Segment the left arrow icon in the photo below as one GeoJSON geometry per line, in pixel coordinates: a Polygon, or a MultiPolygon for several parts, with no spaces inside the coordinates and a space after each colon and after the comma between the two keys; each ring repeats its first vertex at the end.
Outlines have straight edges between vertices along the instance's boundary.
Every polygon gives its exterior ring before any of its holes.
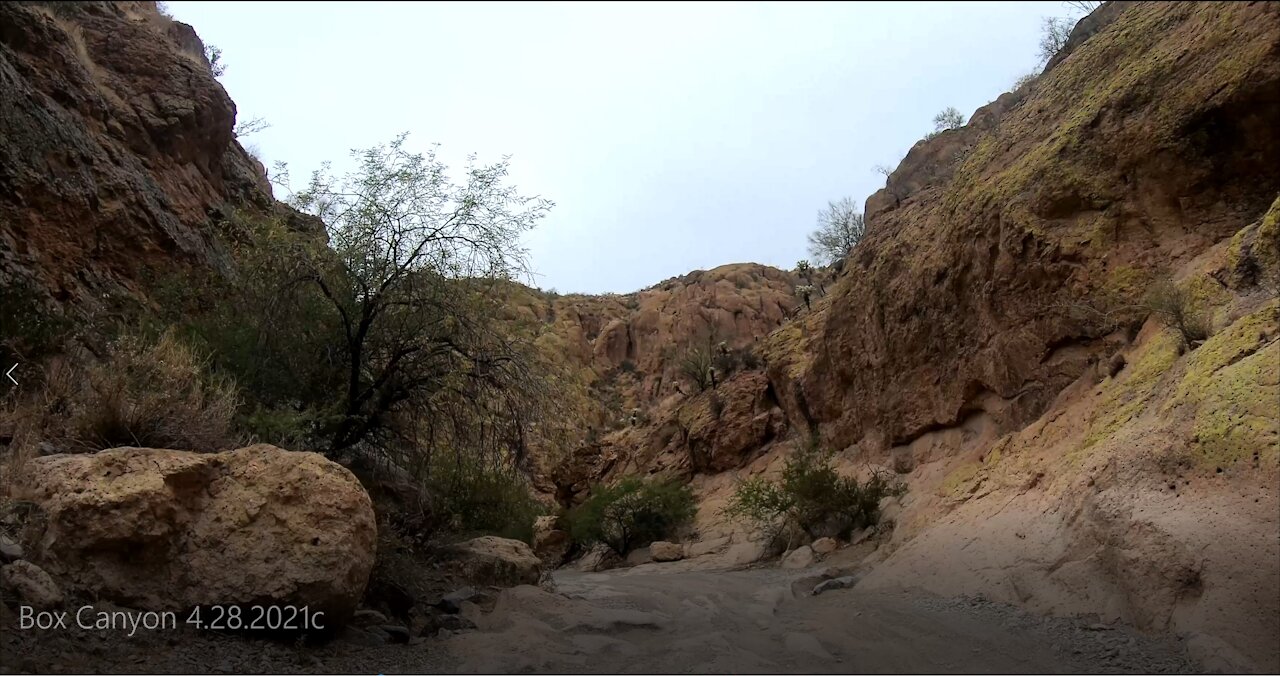
{"type": "Polygon", "coordinates": [[[13,377],[12,373],[16,368],[18,364],[14,363],[5,373],[5,375],[14,385],[18,385],[17,380],[13,377]]]}

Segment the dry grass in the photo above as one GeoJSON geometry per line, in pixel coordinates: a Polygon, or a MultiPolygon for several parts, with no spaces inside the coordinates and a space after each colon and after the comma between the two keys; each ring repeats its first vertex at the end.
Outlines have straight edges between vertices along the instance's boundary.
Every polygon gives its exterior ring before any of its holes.
{"type": "Polygon", "coordinates": [[[25,399],[10,402],[0,413],[0,428],[11,439],[5,457],[6,477],[19,475],[22,462],[34,455],[52,452],[90,452],[120,446],[157,447],[206,452],[225,450],[240,444],[233,431],[233,418],[240,402],[233,382],[207,375],[204,361],[174,336],[168,333],[151,344],[135,338],[123,338],[112,345],[105,360],[91,362],[83,356],[54,358],[43,369],[41,385],[25,399]]]}
{"type": "Polygon", "coordinates": [[[72,407],[73,441],[86,451],[125,445],[171,448],[199,451],[218,451],[234,446],[232,420],[239,403],[234,384],[226,380],[208,378],[204,362],[171,334],[166,334],[151,346],[132,339],[124,339],[115,345],[107,362],[90,369],[72,407]]]}

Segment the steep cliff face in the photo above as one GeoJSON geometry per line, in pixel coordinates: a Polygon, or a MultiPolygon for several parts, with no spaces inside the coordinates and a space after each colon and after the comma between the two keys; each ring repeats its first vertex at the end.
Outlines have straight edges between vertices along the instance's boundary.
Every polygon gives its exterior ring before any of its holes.
{"type": "MultiPolygon", "coordinates": [[[[1280,190],[1280,9],[1269,3],[1116,3],[1103,6],[1041,77],[976,112],[968,125],[917,144],[879,192],[866,201],[868,235],[846,264],[827,304],[768,337],[769,377],[793,428],[813,430],[852,467],[876,464],[897,469],[910,484],[891,542],[876,553],[869,586],[922,585],[943,594],[977,593],[1054,612],[1091,612],[1143,626],[1191,633],[1195,655],[1218,668],[1274,671],[1280,664],[1280,495],[1280,393],[1276,391],[1280,341],[1274,203],[1280,190]],[[1159,278],[1171,279],[1206,316],[1211,336],[1188,345],[1149,311],[1111,314],[1114,307],[1131,307],[1159,278]]],[[[746,471],[766,471],[777,462],[766,456],[746,471]]]]}
{"type": "Polygon", "coordinates": [[[1176,3],[1130,6],[1029,86],[977,111],[969,125],[917,144],[881,191],[867,201],[868,237],[847,265],[823,321],[799,353],[808,362],[788,397],[802,397],[835,447],[861,442],[874,451],[904,443],[931,429],[953,425],[997,400],[1013,409],[1011,425],[1033,420],[1063,387],[1079,375],[1091,359],[1113,348],[1068,310],[1072,301],[1101,293],[1118,275],[1176,268],[1254,220],[1269,206],[1280,180],[1280,13],[1268,3],[1217,5],[1176,3]]]}
{"type": "Polygon", "coordinates": [[[148,272],[185,264],[226,266],[226,257],[215,242],[212,224],[235,208],[276,210],[262,165],[245,153],[233,135],[236,107],[213,76],[200,39],[191,27],[166,17],[150,2],[80,2],[76,3],[5,3],[0,6],[0,282],[29,282],[59,301],[92,302],[107,294],[137,294],[137,281],[148,272]]]}

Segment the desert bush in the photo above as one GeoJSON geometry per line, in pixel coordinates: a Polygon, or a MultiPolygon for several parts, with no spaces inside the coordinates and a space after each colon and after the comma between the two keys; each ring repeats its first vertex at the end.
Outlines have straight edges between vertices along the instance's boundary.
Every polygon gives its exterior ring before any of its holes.
{"type": "Polygon", "coordinates": [[[932,138],[945,131],[960,128],[965,124],[965,116],[957,109],[949,106],[933,117],[934,131],[926,135],[926,138],[932,138]]]}
{"type": "Polygon", "coordinates": [[[795,294],[800,297],[804,303],[807,309],[812,309],[811,302],[815,288],[811,285],[799,285],[795,287],[795,294]]]}
{"type": "Polygon", "coordinates": [[[86,452],[121,446],[155,447],[199,451],[221,451],[239,445],[233,422],[239,401],[237,389],[230,379],[209,375],[206,361],[170,332],[153,341],[130,335],[110,342],[104,358],[98,360],[80,349],[49,359],[39,373],[28,380],[30,394],[7,403],[5,415],[19,444],[46,443],[61,451],[86,452]]]}
{"type": "Polygon", "coordinates": [[[682,355],[677,364],[679,373],[696,386],[700,392],[714,386],[713,359],[710,351],[699,348],[691,348],[682,355]]]}
{"type": "Polygon", "coordinates": [[[464,453],[440,454],[431,461],[424,485],[444,529],[457,536],[492,535],[521,540],[532,544],[533,525],[537,517],[548,512],[534,497],[527,477],[509,462],[499,458],[482,458],[464,453]]]}
{"type": "Polygon", "coordinates": [[[569,511],[566,516],[570,535],[577,544],[586,545],[602,542],[621,555],[657,540],[672,537],[680,527],[692,520],[697,508],[690,487],[676,481],[659,479],[644,481],[637,477],[627,477],[611,485],[596,487],[586,501],[569,511]]]}
{"type": "Polygon", "coordinates": [[[214,77],[220,77],[225,74],[227,68],[226,64],[222,59],[223,52],[219,47],[210,44],[205,46],[205,57],[208,62],[211,71],[214,77]]]}
{"type": "Polygon", "coordinates": [[[1209,337],[1211,326],[1208,312],[1189,289],[1178,285],[1170,277],[1161,277],[1156,280],[1144,296],[1143,303],[1147,310],[1166,326],[1175,329],[1179,334],[1185,346],[1189,348],[1209,337]]]}
{"type": "Polygon", "coordinates": [[[72,328],[72,322],[46,304],[35,285],[25,280],[15,278],[8,281],[0,281],[0,337],[0,371],[6,370],[15,362],[36,360],[57,350],[72,328]]]}
{"type": "Polygon", "coordinates": [[[1045,17],[1042,22],[1041,35],[1039,46],[1039,58],[1041,63],[1046,63],[1054,57],[1066,44],[1074,24],[1071,20],[1061,17],[1045,17]]]}
{"type": "Polygon", "coordinates": [[[788,458],[779,481],[775,482],[759,477],[744,480],[739,483],[724,512],[728,516],[745,520],[774,539],[794,528],[802,531],[811,539],[825,536],[846,537],[853,529],[877,525],[879,519],[879,503],[884,497],[903,494],[906,486],[886,472],[875,472],[862,484],[854,477],[842,476],[833,469],[831,455],[810,447],[788,458]]]}
{"type": "Polygon", "coordinates": [[[232,380],[208,375],[205,361],[171,334],[166,334],[153,344],[125,336],[112,345],[106,359],[88,368],[82,386],[73,391],[70,406],[70,441],[85,451],[126,445],[200,451],[224,450],[236,446],[232,425],[238,404],[238,393],[232,380]]]}
{"type": "MultiPolygon", "coordinates": [[[[864,218],[853,199],[845,197],[839,200],[830,202],[818,215],[818,228],[808,236],[810,254],[823,265],[829,265],[845,257],[865,236],[865,225],[864,218]]],[[[802,261],[796,268],[807,281],[809,277],[810,267],[808,261],[802,261]]]]}
{"type": "MultiPolygon", "coordinates": [[[[237,120],[233,132],[234,136],[238,139],[242,137],[262,131],[271,127],[271,124],[263,118],[259,116],[244,120],[237,120]]],[[[257,153],[253,154],[257,159],[257,153]]]]}

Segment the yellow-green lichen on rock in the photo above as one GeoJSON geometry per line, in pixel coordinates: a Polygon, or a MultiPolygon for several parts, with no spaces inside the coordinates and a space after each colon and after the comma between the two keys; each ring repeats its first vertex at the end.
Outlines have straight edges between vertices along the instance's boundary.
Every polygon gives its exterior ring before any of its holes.
{"type": "Polygon", "coordinates": [[[1160,390],[1160,384],[1178,359],[1180,340],[1172,330],[1165,329],[1139,347],[1129,366],[1116,377],[1103,382],[1101,397],[1089,422],[1089,429],[1080,446],[1069,455],[1069,460],[1078,461],[1082,459],[1084,452],[1113,435],[1132,420],[1142,415],[1148,404],[1160,390]]]}
{"type": "Polygon", "coordinates": [[[1208,341],[1188,357],[1186,369],[1173,398],[1162,408],[1165,414],[1183,405],[1196,406],[1193,427],[1193,446],[1197,460],[1204,466],[1222,467],[1241,461],[1252,461],[1256,452],[1260,465],[1274,467],[1280,462],[1280,329],[1277,323],[1280,299],[1236,321],[1208,341]]]}
{"type": "Polygon", "coordinates": [[[938,493],[941,497],[962,500],[977,489],[977,480],[983,468],[982,463],[975,461],[964,463],[947,475],[939,486],[938,493]]]}

